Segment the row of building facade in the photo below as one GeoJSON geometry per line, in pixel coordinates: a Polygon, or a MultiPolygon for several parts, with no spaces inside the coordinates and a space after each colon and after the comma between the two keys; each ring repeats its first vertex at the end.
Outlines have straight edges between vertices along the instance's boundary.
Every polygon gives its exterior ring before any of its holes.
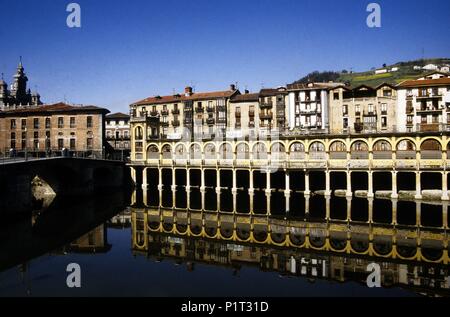
{"type": "Polygon", "coordinates": [[[27,86],[28,79],[21,61],[13,78],[13,83],[10,89],[4,80],[0,79],[0,156],[38,156],[61,155],[63,150],[67,150],[65,155],[78,156],[105,157],[126,159],[129,155],[130,143],[129,116],[121,113],[109,114],[109,110],[95,106],[86,106],[74,105],[63,102],[48,104],[42,103],[37,92],[31,93],[27,86]]]}
{"type": "Polygon", "coordinates": [[[186,137],[186,133],[196,139],[209,139],[219,136],[233,138],[278,133],[282,135],[335,134],[367,134],[447,131],[450,125],[450,74],[435,72],[424,77],[403,82],[398,85],[382,84],[376,87],[364,85],[353,87],[339,83],[322,83],[292,84],[274,89],[263,89],[258,93],[241,92],[232,84],[228,90],[204,93],[194,93],[191,87],[186,87],[184,94],[150,97],[130,105],[131,127],[136,128],[135,135],[137,140],[144,135],[150,140],[177,140],[186,137]]]}

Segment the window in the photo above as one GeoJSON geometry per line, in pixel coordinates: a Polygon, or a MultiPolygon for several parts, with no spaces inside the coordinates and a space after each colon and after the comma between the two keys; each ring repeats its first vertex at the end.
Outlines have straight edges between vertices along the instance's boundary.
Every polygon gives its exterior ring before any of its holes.
{"type": "Polygon", "coordinates": [[[76,146],[76,140],[72,138],[70,140],[70,148],[71,150],[75,150],[76,146]]]}
{"type": "Polygon", "coordinates": [[[373,104],[369,104],[368,107],[368,111],[369,113],[373,113],[374,111],[374,105],[373,104]]]}
{"type": "Polygon", "coordinates": [[[16,129],[16,120],[15,119],[11,119],[10,124],[10,128],[12,129],[16,129]]]}
{"type": "Polygon", "coordinates": [[[63,128],[64,126],[64,118],[62,117],[58,117],[58,128],[63,128]]]}
{"type": "Polygon", "coordinates": [[[60,138],[58,140],[58,149],[61,150],[64,148],[64,139],[60,138]]]}
{"type": "Polygon", "coordinates": [[[413,122],[413,116],[412,115],[408,115],[407,118],[407,124],[412,124],[413,122]]]}
{"type": "Polygon", "coordinates": [[[392,95],[392,90],[390,89],[387,89],[383,90],[383,96],[386,97],[391,97],[392,95]]]}
{"type": "Polygon", "coordinates": [[[50,138],[50,131],[46,131],[46,138],[50,138]]]}
{"type": "Polygon", "coordinates": [[[25,130],[26,128],[27,123],[27,119],[22,119],[21,122],[21,126],[22,130],[25,130]]]}
{"type": "Polygon", "coordinates": [[[45,127],[46,129],[50,129],[51,125],[51,123],[50,118],[46,118],[45,121],[45,127]]]}
{"type": "Polygon", "coordinates": [[[93,138],[87,138],[87,143],[86,141],[87,148],[88,150],[92,150],[93,148],[93,138]]]}
{"type": "Polygon", "coordinates": [[[343,128],[346,129],[348,128],[348,118],[343,118],[343,128]]]}
{"type": "Polygon", "coordinates": [[[92,116],[88,116],[87,119],[87,128],[92,128],[93,125],[92,116]]]}
{"type": "Polygon", "coordinates": [[[421,122],[422,124],[426,124],[427,122],[427,116],[421,116],[421,122]]]}
{"type": "Polygon", "coordinates": [[[355,108],[355,115],[360,115],[360,110],[361,112],[360,105],[356,105],[355,108]]]}
{"type": "Polygon", "coordinates": [[[382,103],[381,106],[381,112],[383,113],[387,113],[387,104],[386,103],[382,103]]]}
{"type": "Polygon", "coordinates": [[[39,132],[35,131],[37,132],[34,132],[34,139],[38,139],[39,137],[39,132]]]}
{"type": "Polygon", "coordinates": [[[70,117],[70,128],[75,128],[76,126],[76,121],[75,117],[70,117]]]}
{"type": "Polygon", "coordinates": [[[348,113],[348,105],[343,105],[343,115],[347,115],[348,113]]]}
{"type": "Polygon", "coordinates": [[[335,92],[333,95],[333,99],[335,100],[339,100],[339,92],[335,92]]]}
{"type": "Polygon", "coordinates": [[[39,118],[34,118],[33,121],[33,128],[35,129],[39,129],[39,118]]]}
{"type": "Polygon", "coordinates": [[[387,126],[387,117],[382,117],[381,120],[381,126],[384,128],[388,127],[387,126]]]}
{"type": "Polygon", "coordinates": [[[14,149],[15,149],[16,145],[16,136],[15,132],[12,132],[11,134],[10,147],[14,149]]]}

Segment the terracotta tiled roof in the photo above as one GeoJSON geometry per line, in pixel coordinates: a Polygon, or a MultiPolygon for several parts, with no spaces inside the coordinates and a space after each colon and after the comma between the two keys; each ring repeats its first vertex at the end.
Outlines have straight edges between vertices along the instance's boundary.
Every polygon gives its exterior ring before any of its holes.
{"type": "Polygon", "coordinates": [[[4,111],[0,111],[0,114],[5,114],[28,113],[55,113],[70,112],[74,113],[81,112],[98,112],[109,113],[109,110],[95,106],[87,105],[89,106],[77,106],[69,105],[61,102],[59,103],[36,106],[29,106],[17,107],[14,109],[5,109],[4,111]]]}
{"type": "Polygon", "coordinates": [[[141,100],[137,102],[133,103],[133,105],[144,105],[159,104],[174,103],[186,101],[204,100],[209,99],[225,98],[229,98],[235,94],[240,92],[236,90],[228,90],[226,91],[206,92],[196,93],[192,93],[192,95],[188,96],[181,94],[169,96],[159,96],[151,97],[141,100]]]}
{"type": "Polygon", "coordinates": [[[248,93],[246,94],[238,95],[234,96],[231,100],[232,103],[241,102],[254,102],[258,101],[259,97],[259,93],[251,93],[253,94],[248,93]]]}
{"type": "Polygon", "coordinates": [[[403,88],[423,87],[436,86],[450,86],[450,78],[439,78],[441,79],[421,80],[411,80],[405,81],[399,84],[398,87],[403,88]]]}

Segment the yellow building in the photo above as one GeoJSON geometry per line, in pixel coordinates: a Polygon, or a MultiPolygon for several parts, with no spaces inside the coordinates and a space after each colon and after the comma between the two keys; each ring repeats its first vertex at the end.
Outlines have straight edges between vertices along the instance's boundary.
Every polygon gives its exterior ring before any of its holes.
{"type": "Polygon", "coordinates": [[[346,133],[350,134],[359,133],[391,133],[397,131],[396,113],[397,103],[397,92],[396,87],[388,84],[383,84],[374,88],[369,86],[363,85],[354,88],[342,85],[330,90],[329,95],[329,109],[330,113],[329,118],[330,133],[335,134],[346,133]]]}

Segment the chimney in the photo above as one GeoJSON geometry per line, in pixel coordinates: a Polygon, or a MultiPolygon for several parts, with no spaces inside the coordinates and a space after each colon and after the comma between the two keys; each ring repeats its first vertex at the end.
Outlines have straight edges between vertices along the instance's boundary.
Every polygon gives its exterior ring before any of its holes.
{"type": "Polygon", "coordinates": [[[235,84],[231,84],[230,86],[230,90],[233,91],[237,90],[236,89],[236,88],[235,84]]]}
{"type": "Polygon", "coordinates": [[[192,87],[189,86],[185,88],[185,96],[191,96],[192,94],[192,87]]]}

